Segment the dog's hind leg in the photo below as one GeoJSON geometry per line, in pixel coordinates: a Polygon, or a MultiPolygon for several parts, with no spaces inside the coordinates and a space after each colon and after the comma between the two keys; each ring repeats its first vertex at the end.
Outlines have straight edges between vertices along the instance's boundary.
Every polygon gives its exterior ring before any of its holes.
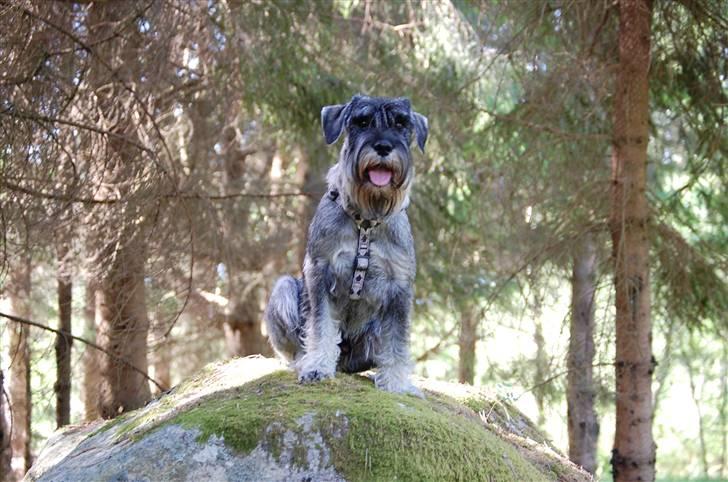
{"type": "Polygon", "coordinates": [[[278,279],[273,289],[264,315],[268,336],[272,347],[279,356],[289,362],[294,361],[302,349],[301,335],[303,328],[303,321],[301,317],[299,308],[302,285],[302,281],[289,276],[285,276],[278,279]]]}

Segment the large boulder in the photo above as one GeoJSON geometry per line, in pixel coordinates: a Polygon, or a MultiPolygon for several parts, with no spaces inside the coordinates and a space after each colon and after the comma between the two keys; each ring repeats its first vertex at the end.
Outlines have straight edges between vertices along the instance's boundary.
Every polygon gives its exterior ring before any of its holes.
{"type": "Polygon", "coordinates": [[[422,380],[416,384],[425,392],[427,399],[381,392],[367,376],[337,374],[336,379],[309,385],[299,385],[293,373],[273,359],[250,357],[212,366],[142,408],[111,420],[67,428],[50,439],[25,479],[36,481],[270,481],[398,480],[531,481],[590,481],[590,476],[564,458],[532,424],[512,406],[469,386],[422,380]]]}

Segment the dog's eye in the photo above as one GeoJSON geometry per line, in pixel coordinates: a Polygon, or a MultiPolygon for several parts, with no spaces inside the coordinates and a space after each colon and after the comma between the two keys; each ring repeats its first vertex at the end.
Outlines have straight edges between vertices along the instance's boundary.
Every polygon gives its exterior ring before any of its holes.
{"type": "Polygon", "coordinates": [[[373,117],[364,115],[365,116],[358,116],[353,119],[353,123],[356,127],[363,128],[368,128],[371,123],[372,118],[373,117]]]}
{"type": "Polygon", "coordinates": [[[407,127],[408,125],[408,119],[404,116],[400,115],[396,115],[394,121],[395,128],[399,129],[403,129],[407,127]]]}

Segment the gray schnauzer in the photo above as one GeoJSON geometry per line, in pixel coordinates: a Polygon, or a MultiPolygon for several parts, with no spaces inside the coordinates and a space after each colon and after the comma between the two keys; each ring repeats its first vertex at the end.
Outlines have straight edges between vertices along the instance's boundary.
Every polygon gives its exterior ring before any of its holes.
{"type": "Polygon", "coordinates": [[[376,367],[375,383],[377,387],[392,392],[422,395],[409,379],[411,371],[408,342],[414,278],[416,270],[414,245],[406,209],[414,175],[410,147],[413,135],[423,153],[428,133],[428,123],[425,117],[411,110],[410,101],[404,98],[380,98],[356,95],[346,104],[323,107],[321,114],[323,131],[327,144],[335,143],[345,129],[347,134],[337,163],[327,172],[328,192],[320,202],[309,229],[302,280],[287,276],[278,279],[264,315],[271,344],[280,356],[294,365],[300,382],[307,383],[333,377],[337,369],[347,373],[359,372],[376,367]]]}

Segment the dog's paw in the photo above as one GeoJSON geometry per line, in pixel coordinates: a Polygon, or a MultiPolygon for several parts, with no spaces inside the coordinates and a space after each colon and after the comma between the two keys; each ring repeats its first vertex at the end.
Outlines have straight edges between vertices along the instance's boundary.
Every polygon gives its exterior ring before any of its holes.
{"type": "Polygon", "coordinates": [[[299,383],[313,383],[334,377],[336,366],[336,360],[338,357],[338,352],[336,357],[322,356],[322,352],[308,352],[301,357],[296,363],[296,370],[298,374],[298,379],[299,383]]]}
{"type": "Polygon", "coordinates": [[[375,377],[375,386],[382,390],[394,393],[406,394],[418,397],[424,399],[425,397],[422,391],[412,384],[408,378],[392,378],[385,373],[379,372],[375,377]]]}
{"type": "Polygon", "coordinates": [[[299,383],[305,384],[318,382],[326,379],[333,378],[334,374],[325,372],[320,370],[308,370],[300,373],[298,377],[299,383]]]}
{"type": "Polygon", "coordinates": [[[418,388],[414,384],[409,383],[404,386],[399,387],[396,393],[401,393],[406,394],[417,397],[422,399],[426,398],[423,392],[418,388]]]}

